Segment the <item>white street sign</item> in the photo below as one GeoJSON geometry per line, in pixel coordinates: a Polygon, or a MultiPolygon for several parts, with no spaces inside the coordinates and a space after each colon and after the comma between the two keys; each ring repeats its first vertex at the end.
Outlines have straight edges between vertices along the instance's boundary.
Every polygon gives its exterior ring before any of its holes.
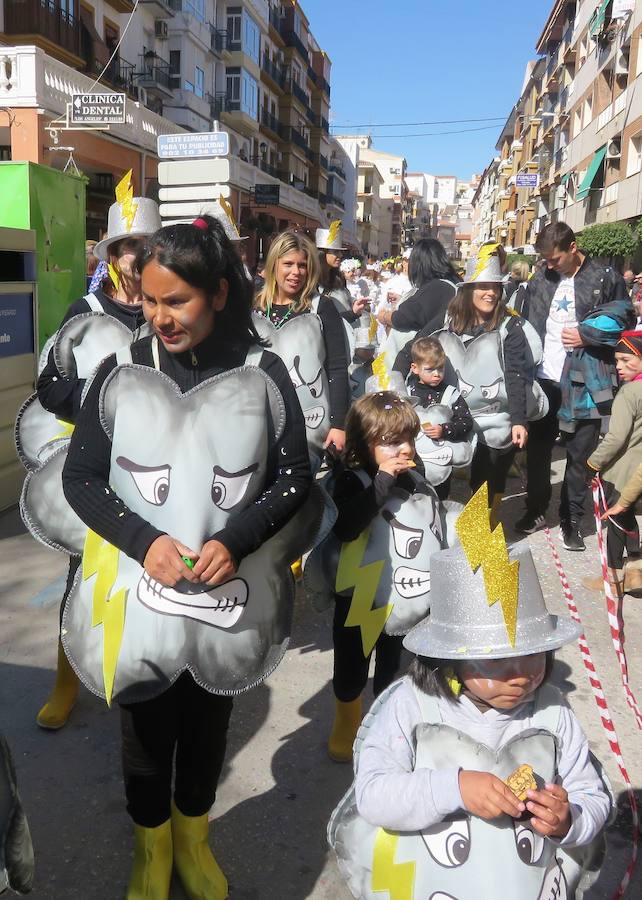
{"type": "Polygon", "coordinates": [[[182,202],[170,203],[161,203],[158,208],[162,219],[170,217],[194,218],[203,214],[210,214],[214,215],[218,206],[218,201],[207,201],[182,202]]]}
{"type": "Polygon", "coordinates": [[[163,186],[193,185],[200,184],[225,183],[229,181],[230,173],[229,159],[217,159],[185,160],[179,160],[168,162],[160,162],[158,166],[158,176],[159,184],[163,186]]]}
{"type": "Polygon", "coordinates": [[[205,185],[182,186],[172,187],[159,188],[159,200],[163,202],[175,201],[210,200],[217,200],[220,195],[228,199],[231,193],[228,184],[209,184],[205,185]]]}
{"type": "Polygon", "coordinates": [[[69,105],[71,124],[80,125],[98,125],[121,124],[125,123],[125,93],[107,93],[103,93],[72,94],[72,99],[69,105]]]}
{"type": "Polygon", "coordinates": [[[225,132],[186,133],[176,134],[165,134],[157,136],[157,151],[160,159],[183,158],[214,157],[227,156],[229,152],[229,135],[225,132]]]}

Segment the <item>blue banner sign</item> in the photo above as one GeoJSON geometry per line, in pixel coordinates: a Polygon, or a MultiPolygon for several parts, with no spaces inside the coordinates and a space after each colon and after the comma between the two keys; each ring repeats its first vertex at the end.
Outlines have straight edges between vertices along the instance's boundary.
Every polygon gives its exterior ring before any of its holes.
{"type": "Polygon", "coordinates": [[[4,358],[34,353],[33,297],[31,293],[11,293],[9,294],[0,294],[0,358],[4,358]]]}

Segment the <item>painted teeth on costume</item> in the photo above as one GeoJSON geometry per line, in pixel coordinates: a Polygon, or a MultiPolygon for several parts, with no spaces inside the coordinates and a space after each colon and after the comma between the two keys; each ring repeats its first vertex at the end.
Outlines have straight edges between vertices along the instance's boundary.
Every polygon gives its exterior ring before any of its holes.
{"type": "Polygon", "coordinates": [[[408,567],[398,567],[394,573],[394,583],[396,588],[401,596],[407,598],[417,597],[429,592],[431,580],[429,571],[416,570],[408,567]]]}
{"type": "Polygon", "coordinates": [[[319,406],[305,411],[304,415],[306,426],[307,427],[314,429],[318,428],[324,420],[325,416],[325,411],[323,407],[319,406]]]}
{"type": "Polygon", "coordinates": [[[188,594],[162,585],[144,572],[138,583],[137,598],[142,604],[155,611],[169,615],[182,616],[213,626],[223,628],[231,628],[239,621],[247,605],[249,592],[247,583],[242,578],[236,578],[208,590],[207,586],[203,584],[203,590],[188,594]]]}

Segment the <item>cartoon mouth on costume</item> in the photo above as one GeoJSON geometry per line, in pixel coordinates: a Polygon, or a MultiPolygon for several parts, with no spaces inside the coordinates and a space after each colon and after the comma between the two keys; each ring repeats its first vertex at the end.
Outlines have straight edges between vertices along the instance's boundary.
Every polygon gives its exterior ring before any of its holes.
{"type": "MultiPolygon", "coordinates": [[[[235,578],[208,590],[206,585],[201,592],[185,593],[162,585],[144,572],[138,583],[137,598],[145,606],[159,613],[186,617],[227,630],[235,625],[243,613],[248,599],[248,586],[242,578],[235,578]]],[[[194,592],[194,586],[190,584],[190,589],[194,592]]]]}
{"type": "Polygon", "coordinates": [[[418,453],[423,461],[431,463],[435,465],[446,466],[451,464],[453,457],[453,448],[448,446],[441,447],[431,451],[424,450],[420,442],[418,442],[418,453]]]}
{"type": "Polygon", "coordinates": [[[325,418],[325,409],[321,406],[316,406],[312,408],[304,410],[304,415],[306,427],[313,429],[317,429],[325,418]]]}
{"type": "Polygon", "coordinates": [[[569,900],[568,887],[562,864],[555,856],[550,863],[547,871],[539,894],[537,900],[569,900]]]}
{"type": "Polygon", "coordinates": [[[498,401],[478,408],[471,409],[471,412],[474,417],[485,415],[496,415],[500,410],[501,405],[498,401]]]}
{"type": "Polygon", "coordinates": [[[417,597],[429,592],[430,588],[430,572],[410,568],[405,566],[401,566],[395,570],[393,578],[395,587],[400,596],[406,599],[417,597]]]}

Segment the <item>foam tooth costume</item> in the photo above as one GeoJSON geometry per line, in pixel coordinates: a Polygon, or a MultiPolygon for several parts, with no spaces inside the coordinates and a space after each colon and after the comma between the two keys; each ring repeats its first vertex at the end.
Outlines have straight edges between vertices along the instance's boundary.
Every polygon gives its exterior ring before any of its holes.
{"type": "MultiPolygon", "coordinates": [[[[88,688],[109,701],[136,702],[161,694],[185,669],[191,672],[198,683],[217,693],[239,693],[261,682],[279,664],[288,643],[294,588],[288,564],[312,546],[326,508],[316,487],[300,511],[274,536],[243,560],[235,576],[214,589],[184,581],[169,589],[152,580],[137,562],[84,528],[74,528],[63,508],[47,507],[39,522],[39,538],[56,547],[61,534],[68,535],[64,549],[84,556],[62,618],[62,641],[70,662],[88,688]]],[[[283,398],[273,382],[257,366],[247,365],[211,378],[185,394],[162,372],[126,362],[127,352],[121,351],[119,365],[107,378],[101,392],[100,419],[112,443],[110,483],[116,497],[160,530],[169,531],[188,546],[199,547],[225,525],[226,519],[258,497],[267,465],[268,436],[265,427],[265,409],[269,407],[277,436],[284,425],[283,398]],[[216,410],[225,410],[226,430],[216,427],[216,410]],[[240,447],[234,436],[242,429],[247,438],[240,447]],[[197,430],[203,440],[191,439],[197,430]]],[[[329,511],[324,531],[333,526],[329,511]]],[[[54,455],[42,469],[57,463],[54,455]]]]}
{"type": "MultiPolygon", "coordinates": [[[[473,434],[470,440],[456,441],[450,441],[446,438],[437,440],[429,437],[422,428],[415,442],[416,450],[424,465],[426,480],[435,487],[441,484],[450,476],[453,468],[463,468],[471,463],[476,443],[476,438],[473,434]]],[[[415,411],[419,418],[421,425],[441,425],[449,423],[452,419],[452,409],[446,404],[434,404],[427,407],[416,406],[415,411]]],[[[447,403],[447,396],[447,388],[443,396],[447,403]]]]}
{"type": "MultiPolygon", "coordinates": [[[[387,501],[368,527],[356,540],[343,543],[331,532],[308,557],[304,571],[304,581],[307,594],[317,609],[322,610],[332,606],[334,593],[347,597],[352,596],[352,604],[346,626],[360,625],[364,656],[370,653],[382,631],[394,635],[404,634],[427,614],[431,600],[431,584],[430,561],[435,552],[456,540],[453,525],[460,508],[458,503],[441,504],[430,487],[424,483],[416,493],[410,494],[402,488],[394,486],[387,501]]],[[[366,485],[371,480],[361,469],[354,472],[366,485]]]]}
{"type": "MultiPolygon", "coordinates": [[[[484,820],[462,809],[421,831],[391,831],[369,824],[358,812],[353,785],[333,812],[328,828],[328,842],[336,853],[339,867],[354,897],[369,900],[382,898],[478,900],[482,884],[484,897],[518,897],[523,900],[574,900],[595,880],[606,851],[601,834],[586,846],[566,848],[536,833],[527,817],[484,820]]],[[[431,559],[433,601],[430,616],[407,634],[403,645],[414,654],[435,659],[489,659],[522,656],[557,648],[577,638],[580,629],[572,620],[548,613],[527,540],[507,550],[500,527],[491,533],[488,522],[487,493],[485,485],[472,499],[457,523],[462,545],[438,552],[431,559]]],[[[538,786],[555,781],[559,748],[558,732],[561,696],[558,689],[547,683],[538,689],[528,727],[494,750],[444,721],[437,698],[410,685],[421,712],[421,723],[415,728],[414,770],[440,770],[454,766],[493,773],[502,780],[526,761],[532,765],[538,786]]],[[[395,682],[376,700],[356,736],[354,758],[357,773],[362,745],[383,707],[404,682],[395,682]]],[[[607,792],[614,799],[598,761],[592,759],[607,792]]]]}

